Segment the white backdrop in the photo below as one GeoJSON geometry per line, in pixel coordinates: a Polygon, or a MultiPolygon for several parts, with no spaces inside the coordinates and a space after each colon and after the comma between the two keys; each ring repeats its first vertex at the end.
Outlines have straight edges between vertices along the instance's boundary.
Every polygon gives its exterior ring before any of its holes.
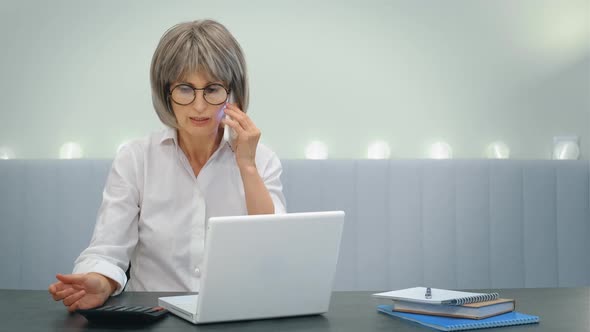
{"type": "Polygon", "coordinates": [[[579,135],[583,160],[590,156],[590,3],[586,0],[506,0],[392,1],[388,0],[322,1],[77,1],[79,0],[0,2],[0,98],[0,149],[10,149],[16,158],[57,158],[61,144],[71,140],[81,145],[87,158],[112,158],[119,144],[162,127],[152,108],[149,87],[149,64],[156,45],[164,31],[178,22],[210,17],[226,25],[244,48],[249,66],[252,89],[250,115],[263,132],[262,140],[284,158],[303,158],[306,145],[313,140],[325,141],[330,158],[365,158],[370,142],[381,139],[390,144],[392,158],[426,158],[429,144],[441,139],[452,145],[454,158],[484,158],[486,144],[500,139],[510,147],[512,158],[550,159],[553,135],[579,135]]]}

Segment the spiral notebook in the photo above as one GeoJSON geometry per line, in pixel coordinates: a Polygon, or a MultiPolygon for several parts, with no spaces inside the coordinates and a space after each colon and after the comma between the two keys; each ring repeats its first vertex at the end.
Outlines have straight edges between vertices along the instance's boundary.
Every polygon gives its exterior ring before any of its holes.
{"type": "Polygon", "coordinates": [[[431,288],[431,295],[430,299],[425,296],[427,288],[423,287],[413,287],[415,288],[410,288],[386,292],[373,294],[373,297],[378,298],[414,302],[435,304],[456,305],[460,305],[479,302],[495,300],[499,297],[499,293],[477,293],[431,288]]]}
{"type": "Polygon", "coordinates": [[[540,317],[516,312],[515,311],[487,318],[479,320],[453,318],[437,316],[417,314],[393,311],[392,305],[379,305],[377,308],[378,311],[385,314],[418,323],[422,325],[442,331],[455,331],[487,328],[527,324],[538,323],[540,317]]]}

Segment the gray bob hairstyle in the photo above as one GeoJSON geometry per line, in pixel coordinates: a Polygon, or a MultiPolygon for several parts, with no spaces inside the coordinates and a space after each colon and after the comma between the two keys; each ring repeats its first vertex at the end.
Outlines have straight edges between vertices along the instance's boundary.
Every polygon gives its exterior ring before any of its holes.
{"type": "Polygon", "coordinates": [[[241,110],[247,111],[249,100],[249,87],[245,59],[240,45],[226,28],[220,23],[210,20],[195,20],[197,21],[180,23],[167,30],[161,38],[152,58],[150,76],[153,104],[156,112],[161,121],[169,127],[179,128],[169,100],[169,90],[172,83],[185,80],[188,75],[201,70],[211,78],[222,82],[229,89],[234,101],[241,110]]]}

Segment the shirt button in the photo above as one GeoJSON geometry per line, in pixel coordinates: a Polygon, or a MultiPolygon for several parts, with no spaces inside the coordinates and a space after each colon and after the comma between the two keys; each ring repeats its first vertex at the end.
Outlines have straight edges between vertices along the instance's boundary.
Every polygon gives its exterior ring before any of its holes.
{"type": "Polygon", "coordinates": [[[194,268],[196,269],[194,270],[197,277],[200,277],[201,275],[201,273],[200,268],[196,267],[198,268],[194,268]]]}

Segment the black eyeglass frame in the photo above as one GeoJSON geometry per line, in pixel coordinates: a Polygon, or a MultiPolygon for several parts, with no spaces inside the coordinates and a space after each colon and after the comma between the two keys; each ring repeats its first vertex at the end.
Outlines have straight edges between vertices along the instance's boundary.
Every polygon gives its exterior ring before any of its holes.
{"type": "Polygon", "coordinates": [[[228,100],[231,90],[226,88],[223,84],[215,83],[209,84],[203,88],[196,88],[189,84],[183,83],[176,85],[173,89],[169,90],[167,95],[168,99],[173,101],[176,105],[186,106],[192,104],[195,100],[197,96],[196,90],[203,90],[203,97],[206,102],[211,105],[220,105],[224,103],[228,100]],[[208,101],[206,97],[206,92],[204,91],[212,86],[218,86],[222,88],[226,91],[226,97],[224,101],[215,104],[208,101]],[[183,104],[176,101],[172,96],[173,91],[180,86],[191,88],[193,91],[193,99],[189,103],[183,104]]]}

